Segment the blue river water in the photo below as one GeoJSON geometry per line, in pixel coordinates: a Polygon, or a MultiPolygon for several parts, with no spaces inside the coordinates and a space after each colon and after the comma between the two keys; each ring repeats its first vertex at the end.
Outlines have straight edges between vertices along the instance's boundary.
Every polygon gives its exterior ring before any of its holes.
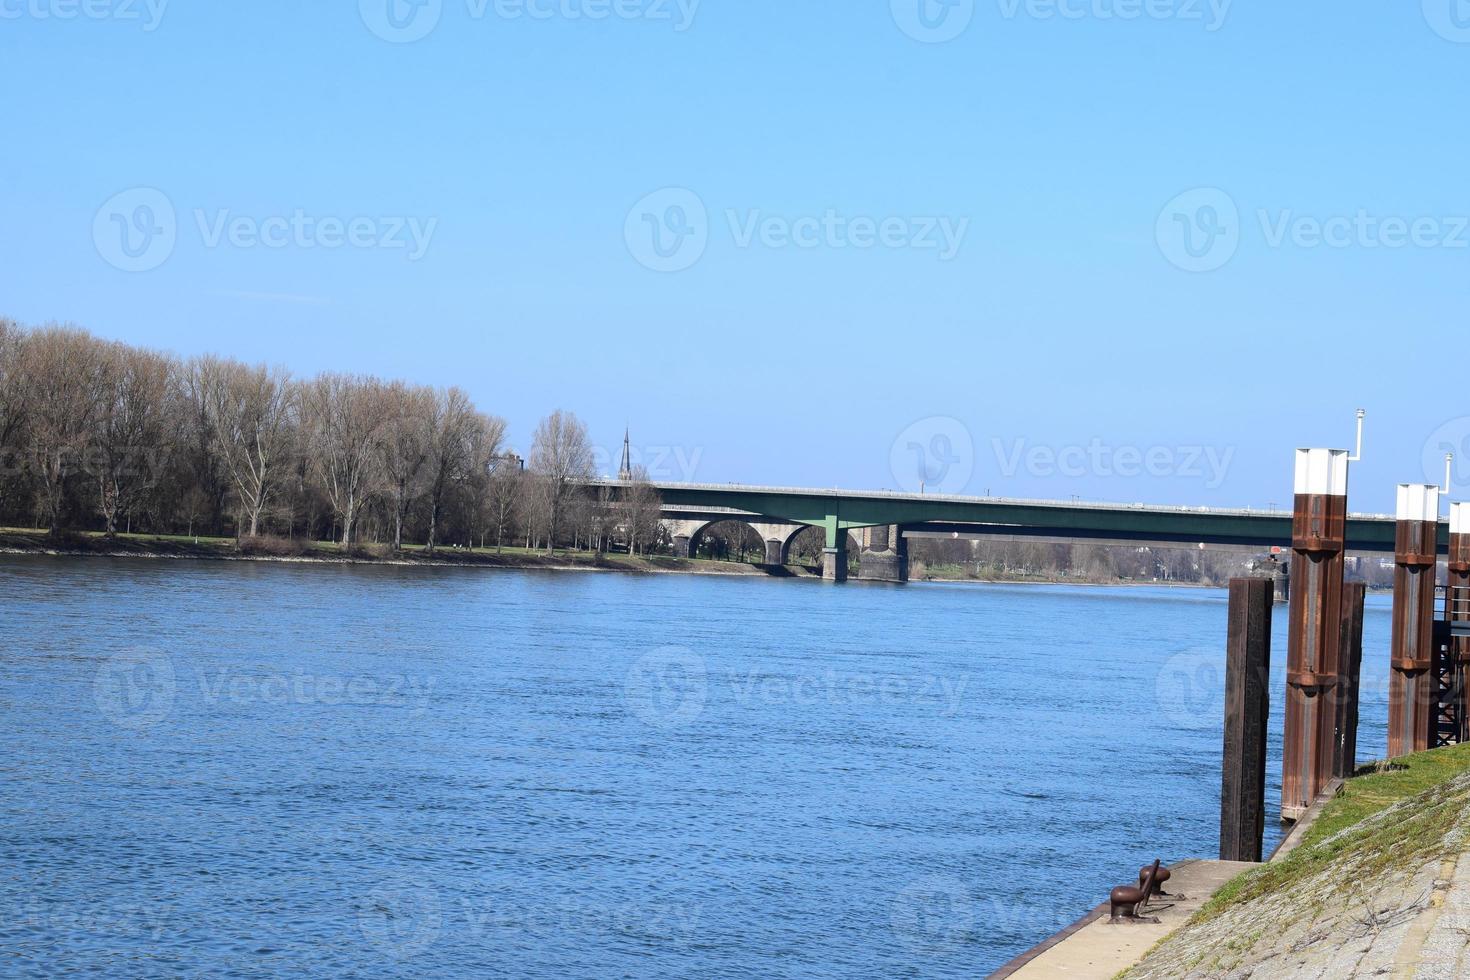
{"type": "MultiPolygon", "coordinates": [[[[1216,853],[1226,595],[1214,590],[977,585],[843,586],[769,579],[22,557],[0,561],[0,975],[210,976],[597,977],[978,977],[1065,925],[1145,862],[1216,853]]],[[[1360,759],[1384,754],[1389,603],[1370,597],[1360,759]]],[[[1286,614],[1278,606],[1273,654],[1272,813],[1278,797],[1286,614]]]]}

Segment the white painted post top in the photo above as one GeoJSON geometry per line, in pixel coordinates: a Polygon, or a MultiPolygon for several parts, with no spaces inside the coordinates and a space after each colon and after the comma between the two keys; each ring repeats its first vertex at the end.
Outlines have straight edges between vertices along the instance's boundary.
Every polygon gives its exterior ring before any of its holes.
{"type": "Polygon", "coordinates": [[[1304,494],[1340,496],[1347,496],[1347,484],[1349,451],[1332,449],[1298,449],[1296,453],[1295,494],[1304,494]]]}
{"type": "Polygon", "coordinates": [[[1419,484],[1400,484],[1397,490],[1397,499],[1396,516],[1399,521],[1438,522],[1440,489],[1437,485],[1419,484]]]}
{"type": "Polygon", "coordinates": [[[1455,534],[1463,534],[1470,533],[1470,503],[1452,502],[1450,506],[1450,533],[1455,534]]]}

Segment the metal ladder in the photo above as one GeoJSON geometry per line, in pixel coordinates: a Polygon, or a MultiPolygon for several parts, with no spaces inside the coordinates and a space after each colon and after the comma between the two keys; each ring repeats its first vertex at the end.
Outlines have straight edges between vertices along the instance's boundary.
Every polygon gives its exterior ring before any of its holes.
{"type": "MultiPolygon", "coordinates": [[[[1466,682],[1466,672],[1457,660],[1456,653],[1470,644],[1470,637],[1452,637],[1447,627],[1436,634],[1441,638],[1436,644],[1434,669],[1437,707],[1434,734],[1436,747],[1457,744],[1470,738],[1470,727],[1463,713],[1465,702],[1463,687],[1466,682]]],[[[1470,620],[1470,587],[1450,586],[1441,590],[1441,621],[1447,625],[1451,622],[1470,620]]]]}

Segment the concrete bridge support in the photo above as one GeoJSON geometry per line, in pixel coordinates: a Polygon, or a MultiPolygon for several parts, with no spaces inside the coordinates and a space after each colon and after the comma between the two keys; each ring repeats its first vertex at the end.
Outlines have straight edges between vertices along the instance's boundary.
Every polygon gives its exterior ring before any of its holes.
{"type": "Polygon", "coordinates": [[[906,540],[903,536],[901,525],[881,525],[863,529],[860,540],[862,545],[856,578],[863,581],[903,583],[908,582],[908,553],[906,540]]]}
{"type": "Polygon", "coordinates": [[[842,583],[848,579],[848,543],[849,531],[840,527],[840,521],[834,516],[829,516],[824,523],[825,543],[823,554],[822,577],[825,582],[842,583]]]}
{"type": "Polygon", "coordinates": [[[672,542],[675,558],[691,558],[691,545],[699,531],[711,523],[707,521],[679,520],[665,520],[663,524],[669,535],[672,542]]]}
{"type": "Polygon", "coordinates": [[[748,522],[765,543],[765,564],[772,566],[784,566],[787,562],[787,550],[790,543],[800,531],[805,529],[808,525],[791,522],[777,521],[748,522]]]}

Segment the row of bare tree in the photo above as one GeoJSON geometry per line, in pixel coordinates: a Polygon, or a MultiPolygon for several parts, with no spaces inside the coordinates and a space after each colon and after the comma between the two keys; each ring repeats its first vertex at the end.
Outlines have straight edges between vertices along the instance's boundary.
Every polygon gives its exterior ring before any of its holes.
{"type": "Polygon", "coordinates": [[[618,489],[587,487],[594,461],[586,429],[574,415],[557,411],[540,421],[526,465],[504,449],[505,421],[479,411],[463,391],[339,373],[298,380],[283,369],[209,356],[188,360],[99,338],[77,329],[51,326],[29,330],[0,319],[0,523],[30,523],[50,530],[95,529],[113,535],[125,529],[165,533],[332,538],[349,547],[364,541],[422,542],[429,551],[443,544],[521,543],[552,548],[563,544],[646,552],[660,545],[659,495],[643,478],[618,489]]]}
{"type": "Polygon", "coordinates": [[[974,577],[1066,579],[1094,582],[1143,581],[1224,584],[1232,577],[1248,574],[1253,556],[1225,550],[1135,545],[1113,545],[1007,540],[978,540],[935,538],[909,539],[911,571],[922,567],[955,566],[974,577]]]}

